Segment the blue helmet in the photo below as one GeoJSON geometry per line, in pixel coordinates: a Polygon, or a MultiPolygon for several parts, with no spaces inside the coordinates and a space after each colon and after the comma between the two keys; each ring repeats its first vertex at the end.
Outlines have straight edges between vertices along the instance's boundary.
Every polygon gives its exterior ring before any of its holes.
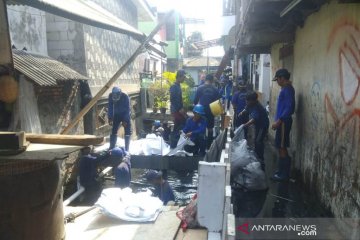
{"type": "Polygon", "coordinates": [[[124,148],[122,148],[116,147],[111,150],[111,155],[113,156],[120,157],[124,157],[125,153],[125,152],[124,148]]]}
{"type": "Polygon", "coordinates": [[[162,177],[162,173],[163,172],[154,170],[150,170],[146,172],[145,177],[148,181],[150,181],[161,178],[162,177]]]}
{"type": "Polygon", "coordinates": [[[161,124],[160,120],[155,120],[153,124],[155,127],[160,127],[161,125],[161,124]]]}
{"type": "Polygon", "coordinates": [[[194,105],[193,112],[197,113],[201,115],[204,115],[205,114],[204,107],[202,105],[198,104],[195,106],[194,105]]]}
{"type": "Polygon", "coordinates": [[[121,93],[121,89],[120,88],[115,86],[114,88],[113,86],[112,93],[121,93]]]}
{"type": "Polygon", "coordinates": [[[112,97],[113,101],[118,101],[120,99],[121,93],[121,89],[118,87],[113,87],[112,92],[112,97]]]}

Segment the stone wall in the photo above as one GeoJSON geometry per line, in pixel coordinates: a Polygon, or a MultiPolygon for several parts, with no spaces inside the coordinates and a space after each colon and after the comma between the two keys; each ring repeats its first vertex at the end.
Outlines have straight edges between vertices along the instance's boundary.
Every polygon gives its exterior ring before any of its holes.
{"type": "MultiPolygon", "coordinates": [[[[292,79],[296,92],[296,111],[292,132],[290,153],[295,160],[295,167],[301,171],[305,183],[310,190],[316,193],[323,203],[331,209],[336,217],[360,217],[360,177],[360,159],[359,155],[360,143],[360,99],[359,95],[360,73],[360,4],[338,4],[334,1],[325,5],[317,12],[307,18],[304,27],[297,30],[293,55],[283,59],[279,59],[279,49],[284,46],[280,44],[272,46],[272,70],[273,74],[279,67],[287,67],[292,73],[292,79]]],[[[272,113],[274,113],[279,89],[276,83],[273,83],[271,95],[272,113]]]]}

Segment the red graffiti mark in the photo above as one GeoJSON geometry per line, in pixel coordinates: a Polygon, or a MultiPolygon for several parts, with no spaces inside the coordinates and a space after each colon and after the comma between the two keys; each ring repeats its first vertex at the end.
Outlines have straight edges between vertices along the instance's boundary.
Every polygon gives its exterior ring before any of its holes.
{"type": "Polygon", "coordinates": [[[325,106],[326,112],[330,114],[333,120],[333,124],[334,122],[336,126],[337,125],[339,121],[339,119],[333,106],[328,95],[329,94],[325,94],[325,106]]]}
{"type": "Polygon", "coordinates": [[[344,18],[335,25],[330,33],[327,48],[328,52],[338,51],[339,74],[340,92],[342,98],[344,102],[343,106],[347,106],[346,108],[353,107],[349,111],[339,116],[334,107],[328,94],[325,95],[325,108],[327,113],[326,116],[327,124],[329,124],[328,119],[341,130],[354,118],[360,118],[360,108],[354,104],[359,94],[360,82],[360,29],[358,24],[349,20],[344,18]]]}

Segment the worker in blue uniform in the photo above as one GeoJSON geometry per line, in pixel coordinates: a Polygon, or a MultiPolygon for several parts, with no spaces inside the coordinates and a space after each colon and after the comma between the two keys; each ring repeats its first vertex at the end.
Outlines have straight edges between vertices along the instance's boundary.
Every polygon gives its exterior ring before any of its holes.
{"type": "Polygon", "coordinates": [[[214,77],[212,74],[208,74],[205,79],[205,84],[199,87],[198,88],[196,92],[194,101],[194,105],[200,104],[204,107],[205,115],[205,116],[207,120],[207,146],[205,147],[209,148],[210,147],[213,140],[213,139],[214,117],[210,109],[210,103],[220,99],[221,97],[217,88],[213,85],[214,81],[214,77]]]}
{"type": "Polygon", "coordinates": [[[206,121],[203,117],[205,114],[204,108],[203,106],[198,104],[193,109],[194,116],[192,118],[188,118],[186,122],[186,124],[183,130],[183,131],[188,138],[195,144],[194,146],[186,145],[184,146],[184,150],[187,152],[193,153],[195,155],[205,156],[206,142],[205,138],[206,130],[206,125],[207,127],[206,121]]]}
{"type": "Polygon", "coordinates": [[[260,160],[264,171],[264,140],[269,128],[269,121],[268,116],[266,110],[257,99],[258,97],[257,92],[249,92],[246,97],[246,108],[240,114],[249,114],[249,121],[243,124],[244,127],[247,127],[253,124],[255,125],[255,133],[254,140],[255,152],[260,160]]]}
{"type": "Polygon", "coordinates": [[[113,149],[116,145],[117,137],[118,130],[120,126],[120,122],[122,124],[125,130],[125,147],[126,151],[130,151],[129,150],[131,131],[131,121],[130,117],[131,115],[130,104],[130,100],[127,94],[121,91],[120,87],[114,87],[109,95],[108,102],[108,115],[109,125],[112,125],[112,131],[110,137],[110,145],[109,149],[113,149]]]}
{"type": "Polygon", "coordinates": [[[149,183],[151,183],[154,187],[154,195],[158,197],[163,203],[165,206],[170,201],[175,201],[175,196],[173,191],[168,181],[164,179],[161,171],[149,170],[145,175],[145,177],[149,183]]]}
{"type": "Polygon", "coordinates": [[[96,156],[92,153],[92,147],[90,146],[86,146],[88,147],[84,147],[81,151],[82,155],[79,162],[79,172],[80,184],[87,190],[91,189],[95,189],[100,186],[98,181],[96,181],[97,175],[97,167],[98,165],[104,158],[96,156]]]}
{"type": "Polygon", "coordinates": [[[272,129],[276,131],[275,140],[275,144],[279,152],[279,156],[278,169],[274,175],[273,175],[272,179],[276,181],[282,181],[287,180],[290,176],[291,163],[291,159],[288,153],[287,149],[290,145],[290,133],[292,125],[292,116],[295,111],[295,91],[291,83],[290,78],[290,74],[287,69],[279,69],[276,73],[273,81],[277,81],[278,84],[281,88],[277,101],[277,107],[275,117],[275,121],[272,125],[272,129]]]}
{"type": "Polygon", "coordinates": [[[246,114],[241,114],[240,116],[240,112],[241,112],[245,109],[246,105],[246,97],[248,92],[246,88],[246,83],[242,80],[238,82],[238,91],[235,92],[232,98],[232,103],[234,111],[234,125],[235,129],[248,121],[248,115],[246,114]]]}
{"type": "Polygon", "coordinates": [[[123,188],[128,187],[130,186],[131,176],[131,163],[130,159],[131,157],[129,153],[123,148],[116,147],[110,150],[110,155],[113,160],[117,160],[121,161],[119,165],[114,169],[115,181],[115,186],[118,187],[123,188]]]}
{"type": "Polygon", "coordinates": [[[224,106],[226,106],[226,110],[229,110],[231,101],[232,99],[232,90],[233,84],[232,79],[231,81],[229,77],[226,77],[225,80],[224,84],[223,97],[224,106]]]}
{"type": "Polygon", "coordinates": [[[181,69],[177,71],[176,76],[176,81],[170,88],[170,107],[171,113],[173,117],[174,125],[172,133],[170,135],[170,146],[171,148],[175,148],[179,139],[180,135],[180,131],[183,127],[185,123],[187,115],[183,107],[183,103],[181,85],[180,85],[185,79],[185,71],[181,69]]]}

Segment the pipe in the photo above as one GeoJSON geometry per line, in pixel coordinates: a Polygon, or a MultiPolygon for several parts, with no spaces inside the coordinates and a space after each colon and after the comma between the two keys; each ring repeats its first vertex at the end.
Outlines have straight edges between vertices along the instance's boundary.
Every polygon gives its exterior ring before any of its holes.
{"type": "Polygon", "coordinates": [[[77,186],[78,190],[68,198],[64,201],[63,202],[63,206],[67,206],[68,205],[79,196],[85,191],[85,188],[84,187],[80,185],[80,181],[78,176],[77,181],[77,186]]]}
{"type": "Polygon", "coordinates": [[[289,5],[288,5],[281,11],[280,16],[281,17],[285,16],[288,12],[292,10],[295,6],[299,4],[302,0],[293,0],[292,3],[291,1],[289,5]]]}

